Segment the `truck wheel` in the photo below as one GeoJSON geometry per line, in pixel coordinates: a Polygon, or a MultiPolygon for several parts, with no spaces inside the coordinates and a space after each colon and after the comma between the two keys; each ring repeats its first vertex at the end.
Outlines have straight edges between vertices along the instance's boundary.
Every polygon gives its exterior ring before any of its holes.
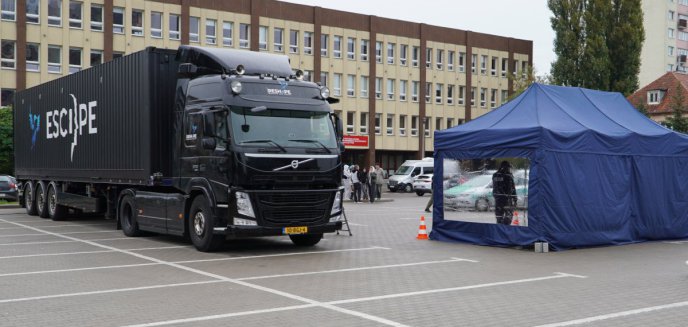
{"type": "Polygon", "coordinates": [[[68,210],[67,208],[61,205],[57,204],[57,195],[56,197],[57,192],[56,185],[51,183],[48,188],[48,192],[47,196],[49,216],[53,221],[59,221],[64,219],[68,210]]]}
{"type": "Polygon", "coordinates": [[[23,195],[26,212],[29,215],[33,216],[37,215],[37,212],[35,200],[34,184],[30,181],[26,181],[24,185],[23,195]]]}
{"type": "Polygon", "coordinates": [[[137,214],[134,197],[128,193],[121,199],[118,212],[118,219],[121,225],[124,234],[129,237],[136,237],[142,235],[142,232],[139,230],[137,220],[137,214]]]}
{"type": "Polygon", "coordinates": [[[188,229],[191,240],[196,249],[203,252],[211,252],[217,250],[224,241],[221,235],[214,235],[213,232],[214,227],[212,215],[212,212],[208,203],[204,196],[197,196],[192,203],[189,213],[188,222],[188,229]]]}
{"type": "Polygon", "coordinates": [[[42,218],[48,218],[49,216],[48,208],[47,193],[47,188],[45,182],[39,181],[36,185],[36,207],[38,215],[42,218]]]}
{"type": "Polygon", "coordinates": [[[297,246],[307,247],[316,245],[322,239],[323,235],[321,232],[320,234],[316,234],[296,235],[289,235],[290,238],[293,243],[297,246]]]}

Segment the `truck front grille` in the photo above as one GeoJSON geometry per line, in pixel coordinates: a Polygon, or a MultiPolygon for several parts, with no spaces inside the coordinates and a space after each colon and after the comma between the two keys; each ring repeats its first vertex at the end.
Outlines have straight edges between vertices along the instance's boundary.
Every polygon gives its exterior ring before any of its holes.
{"type": "Polygon", "coordinates": [[[257,206],[260,213],[266,226],[280,227],[304,224],[308,225],[311,224],[324,223],[328,221],[328,210],[332,201],[332,192],[314,191],[283,191],[279,192],[264,192],[256,193],[257,206]]]}

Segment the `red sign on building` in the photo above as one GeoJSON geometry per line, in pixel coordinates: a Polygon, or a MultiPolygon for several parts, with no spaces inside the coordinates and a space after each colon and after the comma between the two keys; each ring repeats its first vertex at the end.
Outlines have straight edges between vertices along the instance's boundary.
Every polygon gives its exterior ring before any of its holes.
{"type": "Polygon", "coordinates": [[[367,136],[361,136],[345,135],[343,138],[343,144],[347,147],[368,147],[369,143],[369,137],[367,136]]]}

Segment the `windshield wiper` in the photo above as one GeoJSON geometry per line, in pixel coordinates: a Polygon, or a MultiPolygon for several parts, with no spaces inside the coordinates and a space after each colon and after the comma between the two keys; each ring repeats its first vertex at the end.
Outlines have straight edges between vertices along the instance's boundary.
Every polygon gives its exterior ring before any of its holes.
{"type": "Polygon", "coordinates": [[[239,142],[239,145],[243,144],[258,143],[268,143],[274,145],[274,147],[278,148],[283,152],[287,152],[287,151],[284,147],[280,145],[276,142],[272,140],[264,139],[260,139],[262,140],[250,140],[239,142]]]}
{"type": "Polygon", "coordinates": [[[307,143],[311,143],[320,145],[321,147],[327,151],[327,153],[332,153],[330,149],[325,146],[324,144],[319,141],[315,140],[301,139],[298,139],[294,140],[287,140],[292,142],[307,143]]]}

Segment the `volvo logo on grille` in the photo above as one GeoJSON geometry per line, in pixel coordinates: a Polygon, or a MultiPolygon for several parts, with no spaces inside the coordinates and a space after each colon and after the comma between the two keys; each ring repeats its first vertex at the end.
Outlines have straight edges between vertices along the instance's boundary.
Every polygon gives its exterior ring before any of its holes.
{"type": "Polygon", "coordinates": [[[298,160],[294,160],[291,162],[291,166],[293,169],[297,169],[299,164],[299,161],[298,160]]]}
{"type": "Polygon", "coordinates": [[[279,167],[272,170],[274,171],[278,171],[286,169],[291,167],[292,169],[296,169],[300,166],[299,165],[316,160],[313,158],[309,158],[311,159],[308,159],[300,161],[296,160],[292,160],[290,164],[282,167],[279,167]]]}

